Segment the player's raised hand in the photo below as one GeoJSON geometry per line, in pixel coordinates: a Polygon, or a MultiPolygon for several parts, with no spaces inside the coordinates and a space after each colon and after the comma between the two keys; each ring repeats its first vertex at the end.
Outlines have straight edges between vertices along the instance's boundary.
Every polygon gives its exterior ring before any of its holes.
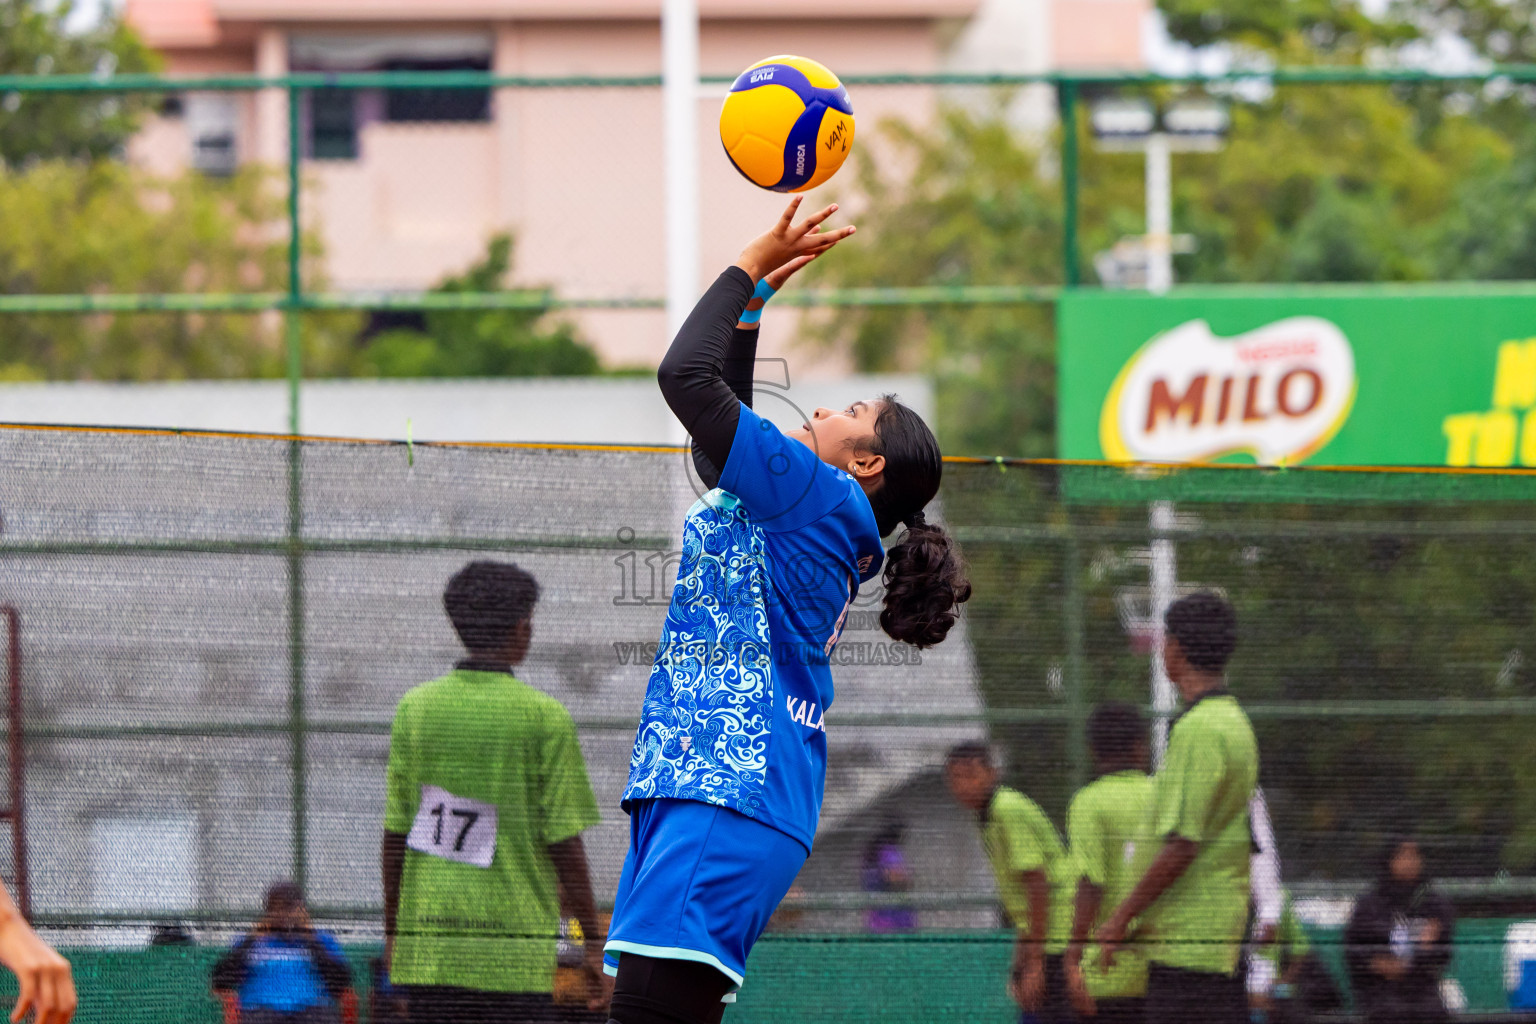
{"type": "MultiPolygon", "coordinates": [[[[770,230],[752,241],[743,251],[736,265],[757,282],[803,257],[820,255],[857,230],[851,225],[823,232],[820,227],[839,207],[834,203],[796,224],[794,219],[803,198],[798,195],[792,199],[779,219],[770,230]]],[[[805,264],[801,263],[785,274],[783,280],[805,264]]]]}
{"type": "Polygon", "coordinates": [[[0,906],[0,961],[17,975],[20,995],[10,1016],[11,1024],[17,1024],[31,1011],[37,1024],[68,1024],[75,1012],[77,1000],[69,963],[39,938],[7,897],[0,906]]]}

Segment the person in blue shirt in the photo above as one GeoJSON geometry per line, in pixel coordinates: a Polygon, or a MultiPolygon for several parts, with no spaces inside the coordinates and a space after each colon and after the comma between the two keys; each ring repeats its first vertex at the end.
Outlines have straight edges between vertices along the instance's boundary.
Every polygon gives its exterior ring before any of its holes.
{"type": "Polygon", "coordinates": [[[351,983],[350,970],[341,949],[333,937],[313,927],[299,887],[290,882],[278,882],[267,891],[263,918],[214,965],[212,986],[216,992],[236,992],[242,1024],[329,1024],[337,1020],[337,1002],[351,983]]]}
{"type": "Polygon", "coordinates": [[[853,233],[852,227],[820,231],[834,205],[795,225],[798,196],[771,230],[753,241],[709,289],[683,325],[657,373],[663,395],[693,439],[695,465],[709,490],[686,514],[678,575],[645,696],[622,804],[631,817],[631,838],[606,944],[606,968],[617,977],[609,1017],[619,1024],[717,1024],[744,978],[746,957],[808,856],[816,831],[825,781],[829,708],[834,700],[830,659],[860,585],[881,576],[885,589],[880,625],[891,638],[923,649],[943,641],[970,592],[957,546],[923,511],[938,491],[943,466],[938,443],[918,415],[891,396],[856,402],[841,411],[817,409],[810,423],[785,434],[751,409],[752,373],[761,305],[796,271],[853,233]],[[888,553],[881,539],[906,527],[888,553]]]}

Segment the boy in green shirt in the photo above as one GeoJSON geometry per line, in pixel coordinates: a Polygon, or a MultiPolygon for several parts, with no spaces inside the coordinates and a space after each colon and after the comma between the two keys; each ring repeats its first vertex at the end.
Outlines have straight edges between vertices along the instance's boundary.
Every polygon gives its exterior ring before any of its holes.
{"type": "Polygon", "coordinates": [[[1236,647],[1236,618],[1230,603],[1212,592],[1199,592],[1172,603],[1165,617],[1163,659],[1167,674],[1179,691],[1186,708],[1172,726],[1162,768],[1157,772],[1151,835],[1162,845],[1153,863],[1096,935],[1111,966],[1134,920],[1150,940],[1147,1004],[1148,1024],[1236,1024],[1247,1021],[1246,997],[1236,971],[1249,909],[1250,832],[1247,809],[1258,777],[1258,744],[1248,719],[1225,685],[1224,670],[1236,647]]]}
{"type": "Polygon", "coordinates": [[[1002,786],[986,745],[972,741],[955,746],[947,755],[945,771],[947,785],[959,804],[978,814],[983,844],[1006,912],[1018,931],[1009,985],[1010,993],[1024,1010],[1026,1021],[1033,1015],[1044,1024],[1064,1024],[1071,1019],[1063,975],[1063,959],[1071,924],[1072,866],[1054,827],[1036,803],[1016,790],[1002,786]]]}
{"type": "Polygon", "coordinates": [[[1068,810],[1068,836],[1076,881],[1075,914],[1064,966],[1069,996],[1078,1015],[1108,1024],[1142,1024],[1148,969],[1144,950],[1133,944],[1119,953],[1112,968],[1104,964],[1098,947],[1089,943],[1090,935],[1130,893],[1156,851],[1148,830],[1154,794],[1152,778],[1147,774],[1148,754],[1147,725],[1139,709],[1121,701],[1096,706],[1087,723],[1088,739],[1098,778],[1077,793],[1068,810]]]}
{"type": "Polygon", "coordinates": [[[469,656],[450,673],[407,692],[398,705],[391,734],[382,856],[387,961],[391,983],[407,996],[412,1024],[507,1019],[534,1021],[554,1019],[552,996],[561,890],[583,930],[590,1005],[595,1011],[605,1006],[601,935],[580,834],[600,819],[571,717],[561,703],[513,678],[512,670],[527,653],[538,586],[533,577],[512,564],[481,561],[464,566],[447,584],[443,605],[469,656]]]}

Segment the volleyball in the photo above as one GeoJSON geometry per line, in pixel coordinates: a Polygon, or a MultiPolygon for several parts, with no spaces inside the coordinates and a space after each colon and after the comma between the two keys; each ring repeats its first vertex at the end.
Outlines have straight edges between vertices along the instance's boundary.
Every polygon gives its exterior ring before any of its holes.
{"type": "Polygon", "coordinates": [[[746,179],[763,188],[781,192],[803,192],[824,183],[838,170],[850,152],[854,137],[854,116],[847,92],[835,74],[818,62],[800,56],[780,55],[750,65],[734,82],[720,114],[721,141],[733,165],[746,179]]]}

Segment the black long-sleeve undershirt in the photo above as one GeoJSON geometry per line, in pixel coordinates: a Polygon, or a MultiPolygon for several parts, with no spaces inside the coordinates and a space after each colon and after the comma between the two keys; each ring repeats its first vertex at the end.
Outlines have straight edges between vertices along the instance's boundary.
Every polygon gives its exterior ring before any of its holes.
{"type": "Polygon", "coordinates": [[[748,274],[733,265],[721,274],[697,304],[677,334],[658,371],[658,381],[665,400],[691,437],[694,463],[706,487],[717,486],[721,471],[726,464],[739,422],[742,403],[750,407],[758,330],[735,327],[751,298],[755,287],[748,274]]]}

